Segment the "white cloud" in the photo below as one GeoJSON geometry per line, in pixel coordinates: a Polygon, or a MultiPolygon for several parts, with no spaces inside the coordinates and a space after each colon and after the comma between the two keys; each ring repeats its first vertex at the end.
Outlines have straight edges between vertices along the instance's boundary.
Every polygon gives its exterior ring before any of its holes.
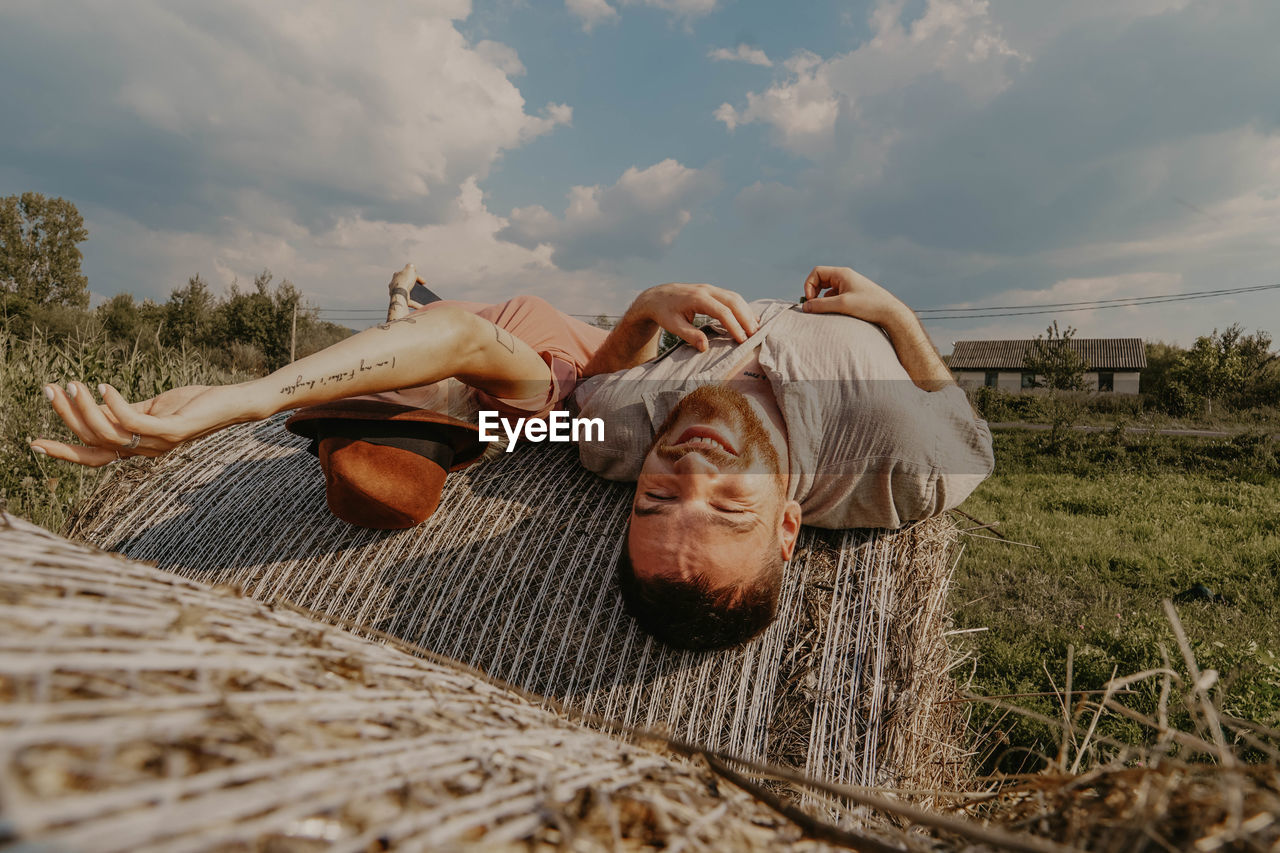
{"type": "Polygon", "coordinates": [[[903,92],[923,80],[934,78],[962,91],[968,99],[987,100],[1008,86],[1008,61],[1023,58],[1005,39],[998,24],[992,20],[986,0],[929,0],[923,15],[907,24],[902,21],[906,0],[881,0],[871,15],[873,38],[853,51],[825,60],[809,51],[801,51],[783,64],[789,74],[762,92],[747,92],[745,109],[725,102],[713,114],[731,131],[743,124],[760,122],[771,126],[780,145],[796,152],[817,158],[832,148],[837,121],[842,117],[869,136],[891,135],[897,121],[890,107],[899,102],[903,92]]]}
{"type": "Polygon", "coordinates": [[[475,51],[485,60],[502,71],[508,77],[524,76],[526,69],[514,49],[504,44],[490,40],[481,40],[475,44],[475,51]]]}
{"type": "Polygon", "coordinates": [[[692,218],[692,210],[712,193],[717,179],[705,170],[687,168],[671,158],[644,169],[629,167],[613,186],[576,186],[571,189],[565,214],[559,218],[540,205],[512,209],[509,225],[498,237],[529,248],[548,247],[552,261],[565,269],[578,269],[631,257],[655,258],[667,250],[692,218]]]}
{"type": "MultiPolygon", "coordinates": [[[[1064,289],[1093,294],[1243,287],[1271,281],[1280,244],[1280,123],[1263,106],[1280,65],[1268,35],[1280,21],[1280,7],[1263,0],[1219,4],[1189,0],[1086,0],[1069,4],[1029,4],[1013,0],[928,0],[920,5],[880,1],[873,12],[870,38],[855,50],[830,57],[796,55],[770,86],[721,106],[715,114],[730,130],[752,121],[770,127],[775,144],[808,158],[811,165],[792,178],[748,187],[736,197],[743,222],[793,235],[797,257],[845,258],[922,308],[953,302],[962,294],[983,304],[1006,304],[1019,289],[1029,302],[1053,301],[1064,289]]],[[[1280,309],[1280,294],[1202,303],[1190,302],[1062,316],[1095,336],[1128,332],[1187,342],[1217,326],[1250,321],[1251,312],[1280,309]]],[[[1051,317],[1003,318],[986,323],[991,336],[1034,335],[1051,317]]],[[[930,326],[970,337],[981,322],[950,321],[930,326]]]]}
{"type": "MultiPolygon", "coordinates": [[[[1047,327],[1056,320],[1062,330],[1072,326],[1078,338],[1131,337],[1150,336],[1152,340],[1181,338],[1188,344],[1193,336],[1194,320],[1190,325],[1186,304],[1157,303],[1150,305],[1122,306],[1111,308],[1079,310],[1079,306],[1066,306],[1052,313],[985,319],[978,317],[961,325],[953,321],[926,322],[940,345],[959,339],[981,339],[1031,338],[1044,333],[1047,327]]],[[[984,297],[983,304],[1028,306],[1164,296],[1189,290],[1182,274],[1172,272],[1143,271],[1107,276],[1062,279],[1043,289],[1012,289],[984,297]]],[[[971,307],[968,302],[953,307],[971,307]]]]}
{"type": "MultiPolygon", "coordinates": [[[[46,84],[42,102],[61,105],[29,117],[38,125],[49,124],[54,113],[77,115],[77,139],[56,132],[44,144],[46,157],[96,144],[99,157],[128,157],[127,149],[143,146],[183,168],[198,162],[204,182],[273,188],[279,194],[334,192],[368,203],[414,201],[443,188],[442,209],[454,188],[469,175],[484,176],[502,151],[519,146],[568,119],[563,105],[548,105],[542,115],[530,113],[509,76],[524,72],[515,50],[492,41],[470,45],[454,24],[469,13],[468,2],[446,2],[410,5],[231,0],[214,6],[175,6],[143,0],[124,0],[108,7],[91,4],[24,4],[8,12],[6,25],[58,57],[59,73],[30,70],[46,84]]],[[[178,171],[183,195],[200,188],[197,176],[178,171]]],[[[116,180],[148,179],[116,172],[116,180]]]]}
{"type": "MultiPolygon", "coordinates": [[[[230,218],[216,231],[196,232],[149,227],[115,211],[91,207],[85,214],[95,239],[88,247],[86,263],[107,275],[129,275],[145,285],[134,293],[162,300],[197,271],[217,289],[238,278],[243,286],[266,266],[280,279],[289,278],[318,306],[341,309],[385,309],[386,284],[395,270],[412,261],[441,296],[492,303],[523,293],[541,295],[563,310],[584,313],[616,311],[628,287],[608,271],[567,272],[552,264],[550,247],[525,248],[497,237],[508,221],[488,210],[478,185],[470,178],[453,193],[448,221],[427,225],[378,221],[355,214],[339,218],[328,227],[314,232],[299,228],[285,211],[261,208],[253,219],[230,218]]],[[[239,201],[244,208],[256,207],[262,199],[250,192],[239,201]]]]}
{"type": "Polygon", "coordinates": [[[566,9],[580,20],[584,32],[589,32],[599,24],[616,20],[618,16],[617,11],[605,0],[565,0],[566,9]]]}
{"type": "Polygon", "coordinates": [[[1137,20],[1178,11],[1199,0],[1074,0],[1068,3],[1029,3],[1024,0],[989,0],[992,17],[1000,21],[1003,29],[1013,43],[1017,44],[1021,50],[1037,55],[1041,48],[1059,38],[1064,32],[1077,27],[1100,27],[1114,32],[1137,20]]]}
{"type": "Polygon", "coordinates": [[[508,223],[485,208],[478,186],[502,154],[573,120],[571,106],[553,103],[532,111],[509,77],[525,73],[516,51],[496,41],[468,42],[456,25],[471,9],[466,0],[414,4],[231,0],[211,6],[124,0],[108,8],[89,3],[48,4],[19,0],[0,9],[0,76],[11,80],[19,67],[41,96],[20,101],[6,118],[25,133],[0,135],[0,163],[26,185],[42,186],[70,171],[78,174],[76,200],[92,229],[84,266],[96,292],[128,290],[158,299],[199,271],[212,281],[249,280],[266,265],[322,302],[365,306],[378,300],[390,270],[413,260],[423,272],[442,276],[446,293],[500,299],[513,282],[573,302],[578,282],[550,264],[550,250],[528,250],[494,237],[508,223]]]}
{"type": "Polygon", "coordinates": [[[763,93],[747,93],[747,107],[740,112],[727,102],[718,107],[713,116],[723,122],[731,133],[740,125],[760,121],[772,125],[782,145],[799,153],[813,153],[830,145],[840,107],[839,98],[829,78],[825,65],[814,53],[801,52],[784,63],[792,75],[786,82],[772,86],[763,93]]]}
{"type": "Polygon", "coordinates": [[[762,49],[752,47],[744,43],[738,45],[737,49],[719,48],[712,49],[707,56],[715,61],[737,61],[765,67],[771,67],[773,63],[762,49]]]}

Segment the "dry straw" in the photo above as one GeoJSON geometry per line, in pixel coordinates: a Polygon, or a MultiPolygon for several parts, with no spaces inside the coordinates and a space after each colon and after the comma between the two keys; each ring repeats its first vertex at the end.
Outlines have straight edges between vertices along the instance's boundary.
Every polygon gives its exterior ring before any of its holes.
{"type": "Polygon", "coordinates": [[[563,847],[582,850],[653,847],[688,850],[775,849],[795,846],[799,831],[702,767],[590,731],[466,671],[354,636],[284,608],[274,608],[63,540],[7,515],[0,518],[0,842],[27,842],[31,849],[115,851],[265,850],[274,851],[563,847]]]}
{"type": "MultiPolygon", "coordinates": [[[[1224,714],[1215,703],[1217,672],[1200,670],[1173,607],[1166,608],[1183,664],[1112,679],[1100,692],[1075,690],[1069,660],[1060,705],[1061,748],[1045,773],[953,784],[955,747],[928,735],[950,727],[944,650],[921,654],[921,634],[938,638],[952,532],[942,521],[893,536],[808,535],[785,615],[790,655],[775,662],[759,651],[712,656],[729,677],[690,676],[707,658],[670,657],[627,632],[570,634],[572,620],[539,623],[559,640],[615,662],[623,676],[601,679],[621,707],[670,729],[701,720],[702,742],[582,713],[592,695],[567,692],[565,704],[526,694],[366,626],[363,637],[310,617],[279,599],[271,606],[243,598],[236,587],[203,584],[80,546],[6,517],[0,519],[0,833],[49,849],[180,850],[559,848],[773,849],[816,846],[758,803],[786,812],[808,836],[871,851],[1017,850],[1034,851],[1280,850],[1280,732],[1224,714]],[[757,687],[771,692],[763,731],[737,755],[713,752],[706,741],[727,740],[757,687]],[[1115,713],[1151,727],[1153,745],[1141,751],[1098,735],[1098,720],[1115,713]],[[1151,679],[1161,688],[1155,712],[1137,711],[1120,700],[1151,679]],[[856,785],[859,774],[922,780],[904,791],[856,785]],[[790,801],[799,790],[821,805],[839,827],[799,813],[790,801]],[[591,642],[627,642],[648,656],[632,670],[626,656],[590,647],[591,642]],[[664,717],[641,686],[680,711],[664,717]],[[753,745],[786,767],[753,761],[753,745]],[[1180,709],[1192,726],[1173,728],[1180,709]],[[754,793],[755,803],[724,780],[754,793]]],[[[198,454],[161,466],[153,480],[127,468],[106,498],[134,495],[128,510],[100,506],[80,519],[83,530],[133,524],[130,548],[177,527],[174,519],[201,520],[187,556],[212,553],[207,579],[280,590],[316,588],[313,604],[355,606],[355,600],[331,592],[358,585],[361,547],[397,555],[441,532],[395,544],[399,535],[335,534],[321,517],[280,526],[281,503],[291,503],[288,468],[277,469],[276,500],[231,510],[244,496],[214,474],[262,463],[249,453],[205,469],[198,454]],[[339,561],[307,578],[303,568],[226,555],[237,543],[261,546],[272,532],[339,561]]],[[[591,495],[608,510],[607,488],[586,477],[558,492],[556,477],[578,476],[554,456],[539,481],[556,498],[543,505],[508,501],[517,516],[559,524],[555,539],[531,537],[589,554],[588,542],[609,532],[570,512],[568,496],[591,495]]],[[[483,484],[524,476],[520,462],[453,485],[464,501],[495,501],[483,484]]],[[[500,529],[464,528],[455,541],[499,541],[512,555],[530,554],[500,529]]],[[[517,627],[537,609],[499,589],[491,598],[517,608],[517,627]]],[[[599,624],[625,625],[614,604],[590,609],[599,624]]],[[[558,661],[517,642],[526,662],[558,661]]],[[[581,593],[602,600],[610,588],[602,583],[581,593]]],[[[430,559],[412,577],[429,586],[430,559]]],[[[375,562],[364,573],[391,583],[375,562]]],[[[181,552],[182,536],[158,539],[181,552]]]]}
{"type": "Polygon", "coordinates": [[[955,526],[944,517],[895,533],[806,530],[789,568],[777,622],[761,637],[739,649],[709,654],[674,652],[647,638],[624,613],[612,578],[630,500],[630,487],[604,482],[580,468],[571,446],[529,447],[450,477],[440,509],[427,523],[407,531],[377,532],[353,528],[328,516],[318,465],[276,421],[224,431],[171,455],[150,470],[123,469],[82,511],[72,534],[200,581],[231,585],[262,601],[286,600],[358,630],[383,632],[453,659],[532,693],[551,697],[576,713],[664,732],[708,749],[779,764],[840,784],[954,788],[966,763],[957,727],[960,706],[939,703],[953,696],[944,633],[944,604],[954,556],[955,526]]]}

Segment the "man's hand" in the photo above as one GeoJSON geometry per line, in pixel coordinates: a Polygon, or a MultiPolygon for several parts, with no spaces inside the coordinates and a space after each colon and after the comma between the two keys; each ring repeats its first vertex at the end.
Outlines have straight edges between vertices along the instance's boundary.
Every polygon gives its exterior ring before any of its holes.
{"type": "Polygon", "coordinates": [[[909,309],[888,291],[868,278],[847,267],[817,266],[810,273],[804,283],[805,298],[803,310],[810,313],[839,313],[887,327],[894,322],[902,320],[904,312],[910,314],[909,309]]]}
{"type": "Polygon", "coordinates": [[[627,313],[634,319],[648,321],[676,335],[703,353],[708,346],[707,336],[693,324],[696,314],[704,314],[718,321],[736,342],[743,342],[758,329],[758,322],[746,301],[736,292],[707,284],[669,283],[649,288],[638,296],[627,313]]]}
{"type": "Polygon", "coordinates": [[[847,267],[818,266],[813,269],[804,282],[806,299],[802,309],[809,313],[839,313],[876,324],[887,333],[900,362],[915,385],[927,391],[935,391],[953,383],[954,379],[934,347],[917,316],[902,302],[876,283],[847,267]]]}
{"type": "Polygon", "coordinates": [[[44,393],[58,415],[83,444],[77,445],[41,438],[31,444],[32,449],[50,456],[92,467],[98,467],[129,456],[159,456],[181,443],[226,425],[228,409],[227,389],[207,386],[187,386],[167,391],[150,399],[130,404],[111,386],[99,385],[105,403],[97,403],[88,385],[71,381],[65,390],[57,385],[47,385],[44,393]],[[140,436],[137,444],[130,448],[134,434],[140,436]]]}
{"type": "Polygon", "coordinates": [[[736,342],[741,343],[758,330],[758,321],[743,298],[735,292],[706,284],[668,283],[649,288],[637,296],[619,323],[583,368],[583,378],[633,367],[656,357],[661,329],[665,329],[693,346],[700,352],[705,352],[709,345],[706,335],[693,324],[696,314],[704,314],[718,321],[736,342]]]}

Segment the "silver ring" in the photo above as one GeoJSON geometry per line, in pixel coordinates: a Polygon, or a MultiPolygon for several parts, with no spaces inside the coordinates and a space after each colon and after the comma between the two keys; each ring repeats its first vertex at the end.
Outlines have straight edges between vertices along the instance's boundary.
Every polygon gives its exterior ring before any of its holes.
{"type": "Polygon", "coordinates": [[[136,448],[139,444],[141,436],[134,432],[130,441],[122,445],[123,448],[128,449],[136,448]]]}

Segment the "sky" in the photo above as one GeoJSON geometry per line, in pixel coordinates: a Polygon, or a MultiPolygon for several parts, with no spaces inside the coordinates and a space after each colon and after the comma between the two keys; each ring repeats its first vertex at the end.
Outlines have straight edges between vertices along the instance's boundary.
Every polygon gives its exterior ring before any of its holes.
{"type": "MultiPolygon", "coordinates": [[[[709,282],[759,297],[798,298],[805,275],[816,264],[850,265],[919,309],[1075,302],[1280,284],[1280,4],[1270,0],[791,0],[509,0],[194,2],[5,0],[0,18],[0,196],[31,190],[69,198],[86,217],[84,267],[95,301],[125,291],[160,301],[198,272],[217,292],[266,268],[297,285],[329,318],[361,317],[383,307],[390,273],[411,261],[442,296],[487,301],[532,292],[575,314],[620,314],[639,290],[666,281],[709,282]]],[[[926,322],[943,353],[956,339],[1034,337],[1054,318],[1084,337],[1133,336],[1181,343],[1236,322],[1280,335],[1280,289],[1209,300],[1065,313],[926,322]]]]}

